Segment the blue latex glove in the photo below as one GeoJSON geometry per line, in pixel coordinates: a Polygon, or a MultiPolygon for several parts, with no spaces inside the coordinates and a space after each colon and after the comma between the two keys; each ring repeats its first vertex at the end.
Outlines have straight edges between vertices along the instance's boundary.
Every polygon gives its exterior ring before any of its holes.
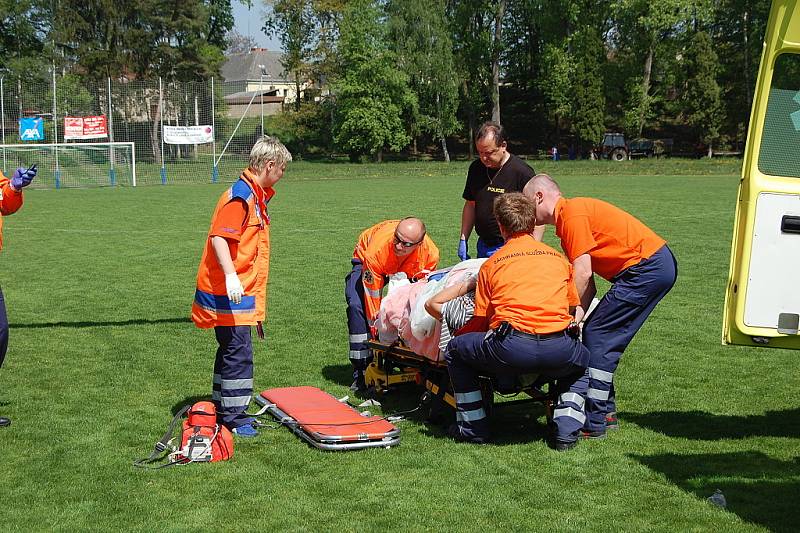
{"type": "Polygon", "coordinates": [[[17,168],[10,181],[12,188],[19,190],[29,185],[38,172],[35,163],[33,166],[27,169],[21,168],[17,168]]]}
{"type": "Polygon", "coordinates": [[[460,239],[458,247],[458,256],[461,261],[465,260],[470,259],[468,252],[467,240],[463,239],[460,239]]]}

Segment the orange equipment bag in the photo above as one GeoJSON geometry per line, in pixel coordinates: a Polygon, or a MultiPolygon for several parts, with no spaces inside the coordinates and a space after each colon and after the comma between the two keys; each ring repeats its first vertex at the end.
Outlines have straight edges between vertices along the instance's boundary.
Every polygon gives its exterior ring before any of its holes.
{"type": "Polygon", "coordinates": [[[229,459],[233,452],[233,436],[230,430],[217,423],[215,406],[210,401],[203,401],[193,404],[189,410],[188,418],[183,423],[183,429],[180,449],[173,453],[175,460],[183,463],[194,462],[212,462],[229,459]]]}
{"type": "Polygon", "coordinates": [[[134,461],[135,466],[147,468],[159,468],[179,464],[187,464],[195,462],[212,462],[229,459],[233,454],[233,435],[227,428],[217,423],[216,410],[214,404],[208,401],[201,401],[183,408],[174,417],[162,439],[156,443],[155,448],[150,457],[134,461]],[[188,418],[183,421],[180,447],[174,446],[172,437],[176,424],[188,410],[188,418]],[[150,463],[163,458],[163,452],[168,452],[169,462],[152,467],[150,463]]]}

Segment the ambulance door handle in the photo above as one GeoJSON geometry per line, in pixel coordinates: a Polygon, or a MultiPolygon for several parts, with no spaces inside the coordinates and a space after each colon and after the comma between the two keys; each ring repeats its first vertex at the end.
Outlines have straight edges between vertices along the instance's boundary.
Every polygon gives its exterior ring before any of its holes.
{"type": "Polygon", "coordinates": [[[783,215],[781,221],[781,232],[784,233],[800,234],[800,216],[788,215],[783,215]]]}

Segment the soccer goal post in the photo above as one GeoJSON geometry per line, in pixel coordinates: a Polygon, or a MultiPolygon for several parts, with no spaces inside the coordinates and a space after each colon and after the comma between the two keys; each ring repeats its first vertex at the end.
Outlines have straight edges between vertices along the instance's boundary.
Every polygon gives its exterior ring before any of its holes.
{"type": "Polygon", "coordinates": [[[17,167],[28,167],[37,164],[38,173],[30,187],[40,188],[92,187],[109,186],[136,186],[136,172],[135,147],[133,142],[100,142],[96,143],[28,144],[0,144],[0,154],[3,173],[9,177],[17,167]]]}

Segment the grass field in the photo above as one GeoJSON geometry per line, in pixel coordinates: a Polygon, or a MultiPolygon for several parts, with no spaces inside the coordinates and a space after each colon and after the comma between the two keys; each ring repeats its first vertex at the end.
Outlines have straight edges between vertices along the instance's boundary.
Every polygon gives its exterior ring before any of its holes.
{"type": "MultiPolygon", "coordinates": [[[[5,530],[88,530],[531,531],[795,531],[800,488],[800,373],[795,352],[720,346],[720,329],[739,161],[651,161],[619,164],[537,163],[555,176],[568,196],[585,195],[606,199],[636,214],[668,240],[679,261],[679,281],[630,345],[616,376],[622,428],[604,441],[584,442],[565,455],[547,449],[542,408],[500,409],[493,421],[494,446],[473,447],[448,441],[441,428],[416,417],[400,423],[403,443],[397,448],[345,453],[324,453],[307,446],[284,428],[238,444],[232,461],[147,472],[131,467],[132,460],[149,454],[177,407],[209,395],[215,338],[188,321],[197,264],[213,207],[225,184],[28,192],[23,210],[5,219],[2,280],[11,326],[10,351],[0,375],[0,413],[13,418],[13,426],[0,430],[0,522],[5,530]],[[719,487],[729,504],[724,511],[704,501],[719,487]]],[[[273,249],[266,342],[255,342],[256,389],[307,384],[343,397],[350,382],[342,282],[358,232],[379,220],[413,214],[422,217],[442,251],[443,265],[455,262],[466,163],[405,163],[357,166],[299,162],[290,166],[271,205],[273,249]]],[[[416,405],[417,394],[407,389],[384,397],[384,413],[416,405]]]]}

